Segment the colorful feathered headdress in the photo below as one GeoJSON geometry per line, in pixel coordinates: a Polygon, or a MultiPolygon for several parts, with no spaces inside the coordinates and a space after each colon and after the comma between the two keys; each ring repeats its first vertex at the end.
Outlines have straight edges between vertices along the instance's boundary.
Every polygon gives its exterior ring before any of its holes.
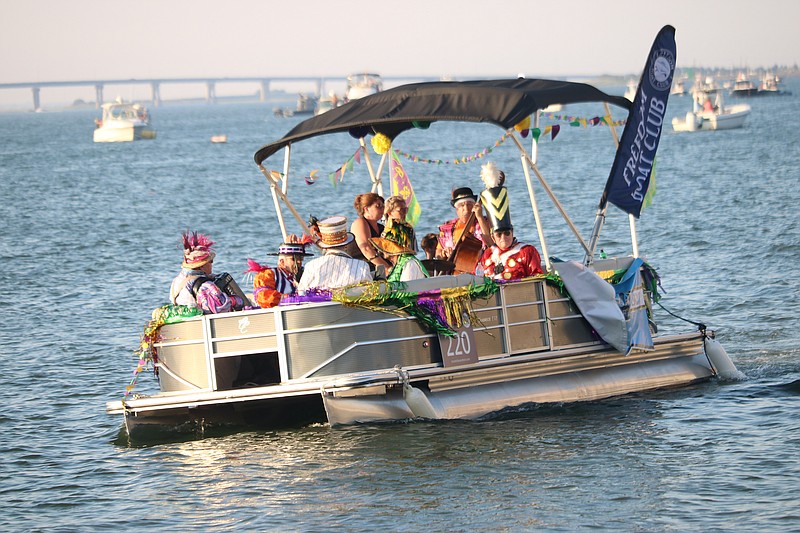
{"type": "Polygon", "coordinates": [[[216,254],[211,248],[215,243],[209,237],[201,233],[187,231],[182,234],[182,240],[184,252],[184,259],[182,265],[185,268],[196,269],[213,260],[216,254]]]}

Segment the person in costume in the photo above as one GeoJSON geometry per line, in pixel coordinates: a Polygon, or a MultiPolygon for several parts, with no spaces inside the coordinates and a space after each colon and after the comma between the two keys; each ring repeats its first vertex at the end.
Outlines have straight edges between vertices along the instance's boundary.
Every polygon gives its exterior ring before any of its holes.
{"type": "Polygon", "coordinates": [[[305,267],[296,289],[300,294],[304,294],[310,289],[332,289],[374,280],[367,261],[353,257],[358,251],[353,234],[347,231],[347,218],[342,216],[334,216],[318,222],[320,240],[316,245],[324,251],[324,256],[311,260],[305,267]]]}
{"type": "Polygon", "coordinates": [[[479,240],[483,243],[484,248],[492,245],[490,227],[488,221],[484,215],[481,205],[476,202],[478,198],[469,186],[453,189],[450,203],[456,209],[457,217],[439,226],[439,247],[436,252],[438,256],[448,258],[452,253],[454,246],[454,237],[461,235],[473,211],[475,215],[468,230],[479,240]]]}
{"type": "Polygon", "coordinates": [[[426,260],[435,260],[437,255],[438,235],[434,233],[428,233],[422,238],[421,246],[426,255],[426,260]]]}
{"type": "Polygon", "coordinates": [[[416,257],[410,246],[412,235],[410,225],[388,219],[386,227],[381,237],[369,239],[374,248],[393,266],[387,276],[387,281],[407,281],[429,277],[428,273],[423,265],[416,257]]]}
{"type": "Polygon", "coordinates": [[[495,243],[485,250],[476,267],[476,273],[483,272],[484,276],[497,280],[509,281],[542,274],[541,259],[538,252],[534,246],[518,242],[514,236],[514,229],[511,223],[510,204],[507,190],[503,185],[506,176],[497,168],[492,161],[482,167],[481,177],[486,187],[481,193],[482,201],[492,225],[492,237],[495,243]]]}
{"type": "Polygon", "coordinates": [[[406,219],[409,209],[405,200],[401,195],[396,195],[386,199],[385,209],[386,227],[391,223],[389,222],[406,224],[410,232],[410,242],[409,246],[415,254],[418,252],[417,240],[414,229],[406,219]]]}
{"type": "Polygon", "coordinates": [[[495,241],[494,245],[485,250],[476,269],[476,274],[482,269],[484,276],[497,280],[507,281],[520,279],[544,273],[542,268],[540,255],[533,245],[518,242],[514,236],[513,226],[495,229],[492,234],[495,241]]]}
{"type": "Polygon", "coordinates": [[[387,270],[391,267],[383,258],[376,254],[369,242],[370,238],[380,236],[385,226],[379,221],[384,217],[385,210],[383,197],[371,192],[357,195],[354,201],[354,207],[358,215],[351,225],[350,230],[354,237],[360,251],[359,254],[369,263],[376,268],[381,265],[387,270]]]}
{"type": "Polygon", "coordinates": [[[170,288],[170,302],[175,305],[184,305],[202,309],[204,314],[220,313],[244,309],[249,303],[244,298],[224,292],[215,282],[215,277],[212,272],[215,253],[211,248],[214,243],[209,237],[200,233],[187,231],[182,234],[182,241],[184,252],[181,272],[174,278],[170,288]]]}
{"type": "Polygon", "coordinates": [[[277,253],[266,254],[278,257],[277,267],[273,268],[265,265],[261,265],[255,261],[248,259],[248,272],[255,273],[253,280],[253,296],[256,304],[262,308],[269,308],[277,306],[284,295],[292,295],[296,293],[296,288],[303,271],[303,262],[305,257],[314,256],[305,250],[306,243],[290,238],[290,242],[282,242],[277,253]]]}

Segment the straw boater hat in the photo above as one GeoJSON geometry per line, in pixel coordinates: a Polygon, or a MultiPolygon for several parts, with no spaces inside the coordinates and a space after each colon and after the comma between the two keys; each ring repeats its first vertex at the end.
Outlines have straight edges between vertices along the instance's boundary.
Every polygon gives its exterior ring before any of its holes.
{"type": "Polygon", "coordinates": [[[455,207],[457,203],[463,200],[472,200],[473,202],[477,202],[477,196],[473,192],[471,188],[467,187],[462,187],[460,188],[455,188],[452,192],[451,206],[455,207]]]}
{"type": "Polygon", "coordinates": [[[389,219],[385,228],[380,238],[370,238],[371,244],[379,251],[387,255],[415,254],[411,247],[412,229],[409,224],[389,219]]]}
{"type": "Polygon", "coordinates": [[[277,253],[268,253],[265,255],[272,256],[284,256],[293,255],[306,257],[313,256],[313,254],[305,252],[305,243],[290,243],[284,242],[280,244],[277,253]]]}
{"type": "Polygon", "coordinates": [[[182,238],[184,253],[184,258],[182,264],[182,268],[197,269],[209,262],[213,261],[216,253],[210,248],[214,243],[209,237],[200,233],[187,231],[182,234],[182,238]]]}
{"type": "Polygon", "coordinates": [[[324,249],[340,247],[348,244],[354,240],[354,235],[347,231],[347,219],[343,216],[335,216],[324,219],[318,222],[318,226],[320,238],[316,245],[324,249]]]}

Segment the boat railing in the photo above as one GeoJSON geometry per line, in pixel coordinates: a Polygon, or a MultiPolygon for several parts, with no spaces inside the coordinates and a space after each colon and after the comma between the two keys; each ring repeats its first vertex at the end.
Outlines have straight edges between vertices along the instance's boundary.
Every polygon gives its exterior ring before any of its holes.
{"type": "MultiPolygon", "coordinates": [[[[197,317],[162,327],[161,341],[156,344],[161,392],[185,390],[227,390],[244,386],[278,384],[389,370],[398,365],[410,369],[443,367],[442,344],[447,339],[427,330],[415,318],[401,314],[394,308],[383,311],[331,302],[322,302],[197,317]],[[246,372],[249,368],[267,370],[257,377],[248,376],[246,372]]],[[[602,343],[570,298],[555,284],[536,278],[530,280],[503,284],[497,293],[485,300],[477,299],[471,303],[475,320],[471,327],[476,350],[480,360],[565,349],[602,343]]],[[[417,283],[421,287],[441,286],[441,280],[430,278],[417,283]]],[[[444,283],[455,283],[456,275],[444,283]]]]}

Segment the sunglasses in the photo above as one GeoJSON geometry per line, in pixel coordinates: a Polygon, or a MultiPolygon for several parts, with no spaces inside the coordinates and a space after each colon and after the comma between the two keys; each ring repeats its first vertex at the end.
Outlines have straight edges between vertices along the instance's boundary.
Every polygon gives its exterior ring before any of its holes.
{"type": "Polygon", "coordinates": [[[512,230],[498,230],[500,231],[495,231],[494,234],[500,236],[509,236],[512,234],[512,230]]]}

